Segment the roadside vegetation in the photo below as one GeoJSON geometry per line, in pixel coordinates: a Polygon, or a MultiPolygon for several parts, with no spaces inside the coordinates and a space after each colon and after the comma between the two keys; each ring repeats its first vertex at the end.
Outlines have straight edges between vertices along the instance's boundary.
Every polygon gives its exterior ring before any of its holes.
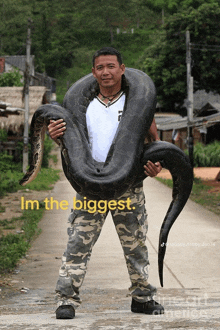
{"type": "Polygon", "coordinates": [[[9,220],[5,219],[5,220],[0,221],[0,229],[2,228],[10,230],[11,229],[15,229],[20,224],[20,230],[15,234],[10,233],[0,238],[0,273],[12,270],[16,266],[19,259],[23,257],[26,253],[30,246],[31,241],[40,233],[40,229],[38,227],[38,223],[42,217],[44,210],[43,206],[44,205],[40,204],[41,207],[37,210],[25,210],[21,217],[15,217],[9,220]]]}
{"type": "MultiPolygon", "coordinates": [[[[190,197],[190,199],[199,204],[218,215],[220,215],[220,194],[219,190],[212,189],[212,187],[204,183],[201,179],[195,177],[192,190],[190,197]]],[[[171,179],[169,179],[155,178],[159,181],[171,188],[173,187],[173,183],[171,179]]]]}
{"type": "Polygon", "coordinates": [[[205,145],[201,143],[197,143],[194,147],[193,153],[194,161],[194,167],[219,167],[220,165],[220,142],[218,141],[214,141],[214,142],[207,145],[205,145]]]}
{"type": "MultiPolygon", "coordinates": [[[[23,211],[20,216],[13,217],[9,219],[0,219],[0,274],[12,270],[16,265],[20,258],[24,256],[29,248],[32,240],[41,232],[38,227],[38,223],[42,217],[44,210],[44,203],[39,200],[39,209],[28,209],[23,211]]],[[[52,189],[53,185],[59,178],[59,171],[49,167],[49,159],[53,156],[49,155],[53,147],[53,142],[46,136],[42,167],[35,180],[26,186],[19,186],[19,180],[23,178],[22,167],[22,161],[17,163],[13,161],[13,157],[8,155],[5,153],[1,153],[0,162],[0,213],[5,212],[5,207],[2,206],[1,202],[1,198],[12,192],[23,191],[23,194],[28,196],[29,192],[34,190],[39,191],[49,190],[52,189]]],[[[4,131],[0,130],[0,136],[4,139],[5,135],[4,131]]]]}
{"type": "MultiPolygon", "coordinates": [[[[5,153],[1,153],[0,162],[0,198],[4,196],[6,193],[15,192],[18,190],[25,190],[27,187],[20,186],[19,183],[23,176],[22,169],[22,151],[23,143],[20,143],[19,148],[20,149],[21,161],[19,162],[14,162],[13,157],[5,153]]],[[[53,142],[46,134],[44,146],[44,151],[41,170],[36,179],[28,185],[28,189],[33,190],[45,190],[49,189],[50,185],[54,183],[58,178],[57,171],[49,167],[49,161],[52,157],[56,161],[53,156],[50,155],[53,147],[53,142]]],[[[5,136],[4,130],[0,130],[0,136],[5,136]]]]}
{"type": "MultiPolygon", "coordinates": [[[[216,189],[208,184],[208,182],[203,181],[198,178],[194,178],[193,188],[190,197],[190,199],[203,206],[210,210],[220,216],[220,189],[216,189]]],[[[194,146],[194,167],[220,167],[220,142],[216,141],[213,143],[208,145],[204,145],[199,143],[194,146]]],[[[163,183],[172,188],[173,184],[172,179],[167,179],[157,178],[157,180],[163,183]]]]}

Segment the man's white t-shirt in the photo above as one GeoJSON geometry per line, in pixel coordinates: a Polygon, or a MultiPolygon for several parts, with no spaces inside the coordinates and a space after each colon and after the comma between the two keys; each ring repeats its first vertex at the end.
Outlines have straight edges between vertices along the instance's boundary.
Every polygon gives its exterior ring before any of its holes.
{"type": "Polygon", "coordinates": [[[118,126],[124,106],[125,100],[125,94],[122,94],[119,98],[114,101],[109,105],[107,105],[98,98],[95,98],[89,105],[87,109],[86,116],[87,128],[89,137],[89,141],[93,158],[99,162],[105,162],[107,155],[117,130],[118,126]]]}

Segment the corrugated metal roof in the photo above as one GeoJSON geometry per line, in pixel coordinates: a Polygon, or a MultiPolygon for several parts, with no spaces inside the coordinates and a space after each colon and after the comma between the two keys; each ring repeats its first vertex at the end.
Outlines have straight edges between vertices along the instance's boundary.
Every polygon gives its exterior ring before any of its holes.
{"type": "Polygon", "coordinates": [[[206,111],[208,112],[211,111],[215,110],[216,112],[220,111],[220,103],[214,102],[209,102],[205,104],[201,109],[198,114],[198,115],[206,111]]]}
{"type": "MultiPolygon", "coordinates": [[[[25,71],[26,67],[26,56],[24,55],[19,55],[15,56],[4,56],[5,60],[5,62],[20,69],[21,71],[25,71]]],[[[34,67],[34,55],[31,55],[30,58],[30,60],[32,68],[34,67]]]]}
{"type": "Polygon", "coordinates": [[[156,124],[158,130],[169,130],[185,128],[189,126],[190,127],[195,127],[200,128],[205,126],[208,127],[215,125],[215,124],[220,122],[220,112],[217,113],[212,115],[201,117],[194,117],[192,122],[188,124],[188,117],[182,117],[170,116],[169,118],[155,117],[156,124]]]}
{"type": "MultiPolygon", "coordinates": [[[[213,103],[211,104],[218,103],[220,104],[220,95],[216,93],[212,92],[207,93],[205,90],[199,90],[194,93],[193,94],[193,104],[194,110],[196,113],[201,111],[200,110],[208,103],[213,103]]],[[[186,101],[185,99],[183,107],[187,107],[187,100],[186,101]]]]}

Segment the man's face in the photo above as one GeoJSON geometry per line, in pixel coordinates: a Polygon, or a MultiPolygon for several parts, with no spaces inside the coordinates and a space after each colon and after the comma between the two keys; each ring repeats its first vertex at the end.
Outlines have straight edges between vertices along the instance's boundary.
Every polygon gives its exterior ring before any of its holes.
{"type": "Polygon", "coordinates": [[[94,67],[92,68],[92,72],[94,76],[97,80],[99,85],[104,88],[109,88],[120,89],[121,87],[121,78],[125,71],[125,67],[124,64],[120,65],[117,59],[117,55],[101,55],[95,59],[94,67]]]}

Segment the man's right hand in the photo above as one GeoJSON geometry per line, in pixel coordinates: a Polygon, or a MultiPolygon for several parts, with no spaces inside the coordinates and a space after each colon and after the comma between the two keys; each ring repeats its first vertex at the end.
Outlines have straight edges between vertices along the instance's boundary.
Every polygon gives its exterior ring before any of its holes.
{"type": "Polygon", "coordinates": [[[65,130],[66,130],[66,123],[62,120],[64,119],[60,119],[55,121],[54,120],[50,120],[50,124],[48,125],[48,129],[50,137],[58,144],[59,144],[57,138],[58,138],[63,135],[65,130]]]}

